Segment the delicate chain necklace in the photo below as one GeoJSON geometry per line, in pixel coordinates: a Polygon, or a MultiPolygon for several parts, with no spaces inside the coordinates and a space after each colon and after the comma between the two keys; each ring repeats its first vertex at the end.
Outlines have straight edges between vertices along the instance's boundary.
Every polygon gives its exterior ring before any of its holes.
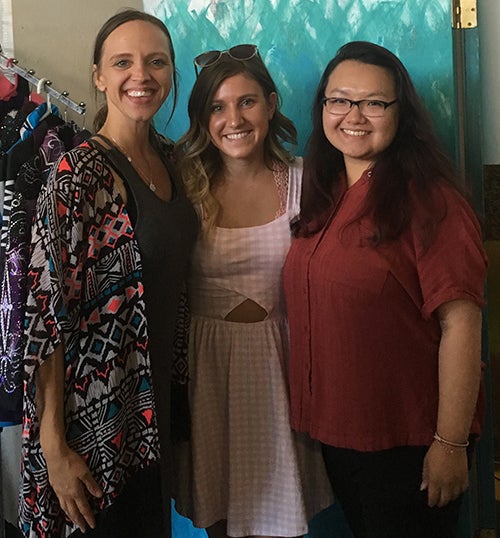
{"type": "Polygon", "coordinates": [[[131,157],[128,154],[112,135],[111,139],[122,153],[124,154],[127,159],[134,167],[138,171],[141,178],[148,186],[151,191],[154,192],[158,189],[157,188],[153,181],[150,179],[151,175],[151,164],[152,163],[148,162],[149,170],[149,174],[146,175],[142,169],[136,163],[134,164],[131,157]]]}

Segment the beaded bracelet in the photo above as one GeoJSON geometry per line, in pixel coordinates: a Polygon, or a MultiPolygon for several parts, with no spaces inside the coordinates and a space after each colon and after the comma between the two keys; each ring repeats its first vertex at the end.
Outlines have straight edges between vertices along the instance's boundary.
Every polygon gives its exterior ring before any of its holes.
{"type": "Polygon", "coordinates": [[[434,439],[440,443],[446,445],[450,447],[459,448],[466,448],[470,445],[468,440],[462,443],[458,442],[459,443],[447,440],[443,438],[436,432],[434,435],[434,439]]]}

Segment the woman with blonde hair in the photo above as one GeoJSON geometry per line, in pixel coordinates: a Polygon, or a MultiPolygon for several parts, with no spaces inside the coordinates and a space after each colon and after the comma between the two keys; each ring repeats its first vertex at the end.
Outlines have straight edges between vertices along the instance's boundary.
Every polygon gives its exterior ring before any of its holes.
{"type": "Polygon", "coordinates": [[[192,482],[185,482],[186,467],[182,468],[177,504],[180,511],[191,518],[196,526],[207,528],[209,536],[299,536],[307,533],[307,519],[330,503],[331,499],[318,447],[306,436],[292,433],[289,422],[287,370],[288,356],[288,328],[284,308],[281,280],[282,266],[290,244],[290,223],[299,211],[302,168],[301,159],[294,159],[283,144],[295,142],[296,132],[292,122],[279,111],[277,89],[255,46],[245,44],[223,51],[208,51],[194,59],[199,72],[189,100],[190,128],[178,143],[182,158],[182,175],[188,196],[199,210],[203,227],[192,257],[189,291],[192,316],[189,347],[190,397],[192,420],[191,457],[188,464],[192,482]]]}

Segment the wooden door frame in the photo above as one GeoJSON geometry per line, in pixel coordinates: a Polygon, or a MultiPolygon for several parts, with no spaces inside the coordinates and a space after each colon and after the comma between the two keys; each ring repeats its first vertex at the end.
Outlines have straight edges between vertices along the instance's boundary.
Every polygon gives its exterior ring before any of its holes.
{"type": "MultiPolygon", "coordinates": [[[[479,49],[479,32],[477,26],[473,28],[452,28],[452,35],[457,121],[456,149],[456,160],[462,175],[463,184],[470,193],[476,210],[480,215],[484,215],[484,190],[483,167],[481,147],[481,99],[479,49]]],[[[496,511],[494,475],[494,458],[491,375],[487,328],[485,320],[483,326],[483,343],[482,358],[486,366],[484,373],[484,383],[487,401],[487,411],[482,436],[477,445],[474,464],[471,473],[471,487],[464,504],[462,523],[459,534],[460,538],[481,537],[495,537],[496,511]]]]}

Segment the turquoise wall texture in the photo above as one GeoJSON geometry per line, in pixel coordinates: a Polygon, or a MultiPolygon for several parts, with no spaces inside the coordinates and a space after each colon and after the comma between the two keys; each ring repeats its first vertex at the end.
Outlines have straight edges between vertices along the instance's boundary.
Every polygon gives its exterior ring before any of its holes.
{"type": "Polygon", "coordinates": [[[309,132],[310,104],[322,71],[341,45],[352,40],[368,40],[386,47],[399,56],[410,72],[417,87],[433,115],[438,133],[451,153],[455,151],[454,95],[450,0],[146,0],[145,9],[162,19],[172,32],[180,81],[180,93],[177,109],[167,129],[166,124],[170,111],[168,106],[159,113],[156,126],[176,140],[186,129],[188,124],[186,106],[195,76],[192,59],[201,52],[213,49],[221,50],[240,43],[253,43],[258,45],[261,54],[276,82],[281,94],[283,112],[295,122],[299,132],[299,144],[295,152],[301,155],[309,132]]]}
{"type": "MultiPolygon", "coordinates": [[[[201,52],[214,49],[223,50],[240,43],[253,43],[259,46],[260,53],[276,82],[282,98],[282,111],[295,122],[299,133],[299,143],[295,154],[302,154],[309,133],[310,107],[315,89],[324,68],[340,46],[351,40],[368,40],[386,47],[399,56],[408,69],[417,87],[433,116],[438,133],[451,154],[455,157],[455,107],[451,26],[450,0],[145,0],[145,9],[165,22],[172,33],[180,82],[178,106],[168,127],[171,103],[161,110],[156,119],[157,128],[175,140],[187,129],[188,121],[186,109],[190,91],[195,78],[193,58],[201,52]]],[[[351,536],[338,507],[335,505],[317,516],[311,524],[309,538],[347,538],[351,536]]],[[[173,525],[175,538],[202,538],[205,533],[192,527],[189,521],[177,515],[174,510],[173,525]]]]}

